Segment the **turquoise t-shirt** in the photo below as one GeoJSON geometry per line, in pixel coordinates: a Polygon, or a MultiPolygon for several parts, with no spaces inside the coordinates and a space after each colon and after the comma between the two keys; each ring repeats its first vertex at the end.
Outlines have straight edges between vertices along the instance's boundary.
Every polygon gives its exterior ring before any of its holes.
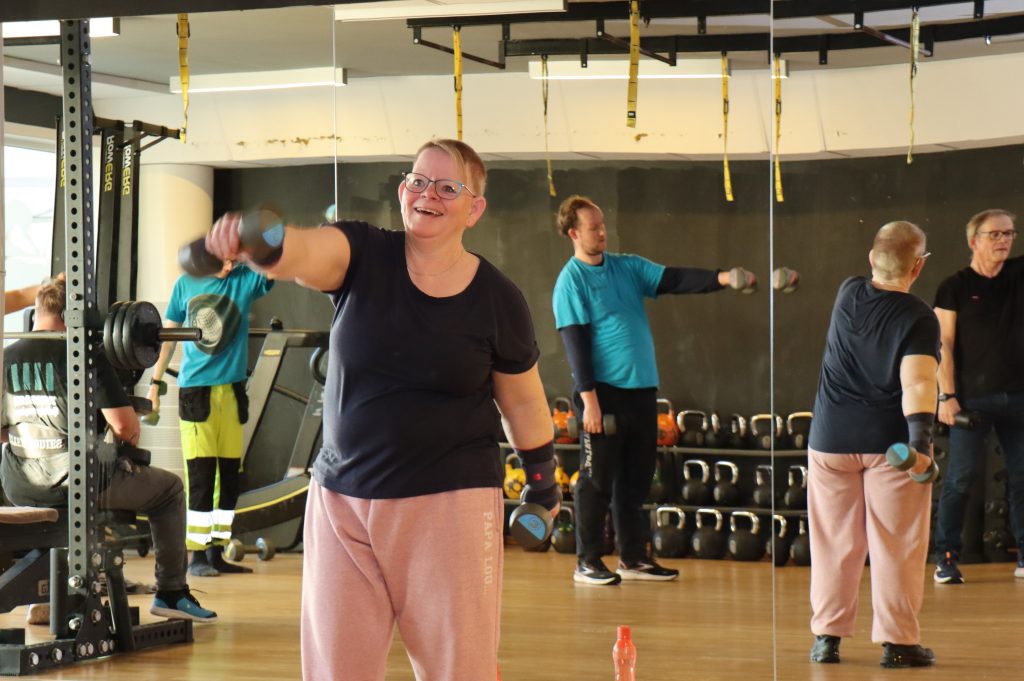
{"type": "Polygon", "coordinates": [[[226,278],[181,276],[176,281],[164,317],[183,326],[200,328],[204,334],[201,341],[183,343],[183,357],[177,382],[180,387],[214,386],[233,383],[247,379],[249,314],[253,301],[267,293],[274,282],[242,265],[236,264],[226,278]]]}
{"type": "Polygon", "coordinates": [[[658,377],[653,338],[644,305],[644,297],[655,298],[665,267],[637,255],[605,253],[602,264],[596,266],[587,264],[573,256],[558,275],[552,298],[556,329],[574,325],[590,325],[592,334],[592,357],[595,381],[621,388],[643,388],[658,387],[658,377]]]}

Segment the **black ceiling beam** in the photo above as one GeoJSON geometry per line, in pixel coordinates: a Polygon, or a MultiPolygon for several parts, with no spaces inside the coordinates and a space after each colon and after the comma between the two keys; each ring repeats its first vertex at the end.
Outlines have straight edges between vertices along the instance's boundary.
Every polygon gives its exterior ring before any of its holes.
{"type": "MultiPolygon", "coordinates": [[[[641,38],[641,44],[645,49],[655,52],[709,53],[770,51],[782,54],[806,52],[821,52],[824,38],[827,51],[884,47],[876,37],[860,32],[850,32],[781,37],[776,36],[772,44],[768,33],[667,36],[650,36],[641,38]]],[[[932,43],[1024,33],[1024,14],[1008,17],[955,24],[933,24],[922,27],[922,43],[930,47],[932,43]]],[[[513,40],[504,41],[505,57],[548,55],[578,55],[585,52],[592,54],[623,54],[622,49],[600,40],[584,38],[574,39],[555,39],[513,40]]],[[[887,30],[891,36],[909,42],[909,28],[887,30]]]]}
{"type": "Polygon", "coordinates": [[[155,0],[73,0],[3,0],[0,4],[0,21],[18,21],[60,19],[79,19],[110,16],[119,17],[185,13],[284,8],[317,5],[350,4],[354,2],[377,2],[381,0],[155,0]]]}
{"type": "MultiPolygon", "coordinates": [[[[541,23],[600,20],[629,20],[628,0],[618,2],[583,2],[570,4],[565,12],[547,12],[512,14],[408,19],[407,26],[411,28],[448,27],[454,24],[463,26],[478,25],[493,25],[503,23],[541,23]]],[[[644,0],[640,5],[640,14],[643,19],[752,15],[767,15],[770,10],[770,0],[644,0]]]]}
{"type": "Polygon", "coordinates": [[[779,19],[801,18],[832,15],[851,14],[858,12],[872,12],[898,10],[904,9],[909,10],[913,7],[924,7],[957,4],[964,4],[970,0],[916,0],[912,1],[904,0],[774,0],[772,9],[773,17],[779,19]]]}

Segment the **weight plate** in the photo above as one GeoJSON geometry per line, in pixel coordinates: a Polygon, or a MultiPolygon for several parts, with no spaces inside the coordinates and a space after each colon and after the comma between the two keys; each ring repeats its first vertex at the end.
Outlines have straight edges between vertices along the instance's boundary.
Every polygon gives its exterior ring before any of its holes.
{"type": "Polygon", "coordinates": [[[132,308],[130,312],[131,317],[131,336],[130,349],[139,368],[149,368],[155,364],[159,356],[161,345],[158,335],[162,322],[159,312],[155,306],[145,301],[138,301],[132,308]]]}
{"type": "Polygon", "coordinates": [[[120,368],[116,362],[113,341],[113,329],[117,310],[123,305],[123,301],[116,301],[110,307],[104,324],[103,335],[103,340],[104,350],[109,362],[117,368],[120,368]]]}
{"type": "Polygon", "coordinates": [[[125,313],[131,303],[124,303],[116,309],[112,326],[112,341],[111,346],[114,352],[109,357],[113,365],[117,368],[131,370],[135,369],[134,365],[129,364],[127,357],[124,352],[122,334],[123,321],[125,313]]]}

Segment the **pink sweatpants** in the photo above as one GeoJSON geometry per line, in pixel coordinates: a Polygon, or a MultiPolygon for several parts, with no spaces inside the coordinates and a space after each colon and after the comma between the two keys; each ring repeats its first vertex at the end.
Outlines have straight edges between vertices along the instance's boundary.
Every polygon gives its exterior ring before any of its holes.
{"type": "Polygon", "coordinates": [[[870,553],[871,588],[873,612],[872,641],[914,645],[920,642],[918,615],[922,605],[929,532],[932,485],[915,483],[906,473],[892,468],[881,454],[826,454],[809,449],[808,500],[812,560],[810,593],[812,609],[811,630],[816,635],[853,636],[860,580],[866,557],[870,553]]]}
{"type": "Polygon", "coordinates": [[[334,493],[313,482],[309,489],[305,519],[301,625],[302,677],[307,681],[383,681],[396,623],[418,681],[485,681],[496,678],[503,562],[502,528],[504,511],[500,488],[475,488],[401,499],[365,500],[334,493]]]}

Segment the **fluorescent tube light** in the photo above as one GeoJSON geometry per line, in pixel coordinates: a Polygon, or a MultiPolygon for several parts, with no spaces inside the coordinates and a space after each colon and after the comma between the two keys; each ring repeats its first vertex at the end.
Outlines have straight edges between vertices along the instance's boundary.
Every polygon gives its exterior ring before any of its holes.
{"type": "MultiPolygon", "coordinates": [[[[587,67],[582,67],[578,59],[572,60],[548,61],[548,80],[595,80],[600,79],[627,80],[629,73],[629,61],[625,59],[608,60],[590,58],[587,67]]],[[[642,58],[639,63],[638,79],[720,79],[722,75],[721,59],[679,59],[676,66],[670,66],[662,62],[648,58],[642,58]]],[[[542,79],[542,63],[538,60],[531,60],[528,65],[530,78],[535,79],[542,79]]],[[[780,77],[788,78],[788,64],[786,60],[780,60],[780,77]]],[[[731,74],[731,62],[726,73],[731,74]]],[[[766,66],[765,70],[771,72],[771,68],[766,66]]]]}
{"type": "Polygon", "coordinates": [[[566,0],[385,0],[387,1],[351,3],[335,6],[335,21],[357,21],[454,16],[492,15],[543,12],[564,12],[566,8],[566,0]]]}
{"type": "MultiPolygon", "coordinates": [[[[5,22],[2,26],[2,35],[4,39],[13,39],[51,37],[58,37],[60,33],[60,22],[55,20],[39,20],[40,21],[5,22]]],[[[113,37],[120,35],[120,26],[119,19],[105,17],[89,19],[89,33],[91,38],[113,37]]]]}
{"type": "MultiPolygon", "coordinates": [[[[347,75],[344,68],[317,67],[313,68],[288,70],[191,75],[189,79],[189,93],[249,91],[270,90],[325,86],[342,86],[347,84],[347,75]]],[[[169,79],[170,93],[182,93],[181,78],[176,76],[169,79]]]]}

